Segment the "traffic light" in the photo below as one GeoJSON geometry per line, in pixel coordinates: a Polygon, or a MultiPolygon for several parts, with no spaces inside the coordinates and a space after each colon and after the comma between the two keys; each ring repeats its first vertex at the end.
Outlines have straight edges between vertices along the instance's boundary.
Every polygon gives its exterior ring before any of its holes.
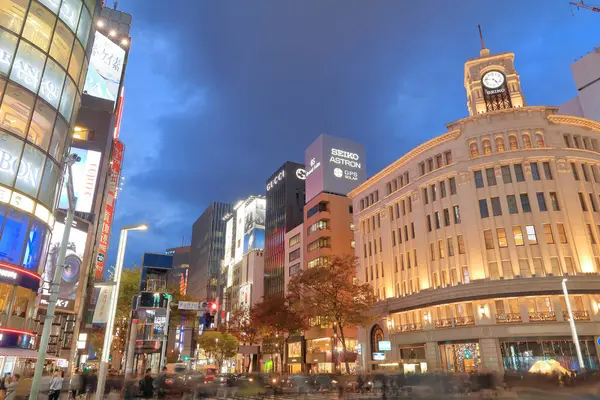
{"type": "Polygon", "coordinates": [[[183,359],[183,361],[189,361],[190,357],[188,356],[184,356],[183,359]]]}
{"type": "Polygon", "coordinates": [[[216,303],[211,303],[211,308],[214,312],[215,309],[216,311],[218,307],[216,303]]]}

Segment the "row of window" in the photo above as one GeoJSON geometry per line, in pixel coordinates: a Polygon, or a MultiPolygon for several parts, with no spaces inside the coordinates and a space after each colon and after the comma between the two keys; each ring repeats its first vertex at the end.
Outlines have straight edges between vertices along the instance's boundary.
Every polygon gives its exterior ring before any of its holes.
{"type": "MultiPolygon", "coordinates": [[[[507,195],[506,197],[507,207],[510,214],[518,214],[519,210],[518,208],[516,195],[507,195]]],[[[492,197],[490,200],[493,216],[499,216],[503,215],[503,211],[500,198],[498,197],[492,197]]],[[[532,211],[528,193],[521,193],[519,196],[521,207],[523,213],[528,213],[532,211]]],[[[546,196],[544,192],[537,192],[536,195],[539,211],[542,212],[548,211],[546,200],[546,196]]],[[[480,218],[487,218],[490,216],[487,199],[480,199],[479,204],[480,218]]],[[[549,192],[550,203],[553,211],[560,211],[560,206],[556,192],[549,192]]],[[[582,202],[582,207],[585,207],[585,201],[582,202]]],[[[592,194],[590,194],[590,198],[592,199],[592,194]]],[[[594,204],[594,211],[595,209],[595,202],[594,204]]]]}
{"type": "MultiPolygon", "coordinates": [[[[599,167],[595,165],[589,165],[584,163],[580,165],[583,178],[586,182],[590,182],[590,171],[595,183],[600,183],[600,174],[599,167]]],[[[577,163],[571,162],[571,167],[573,178],[577,181],[581,180],[580,179],[579,171],[578,173],[579,168],[577,163]]]]}
{"type": "Polygon", "coordinates": [[[320,256],[308,262],[307,266],[309,267],[307,268],[312,268],[324,266],[328,265],[330,261],[330,257],[326,256],[320,256]]]}
{"type": "Polygon", "coordinates": [[[579,192],[578,195],[582,211],[587,211],[591,208],[592,212],[598,212],[598,207],[596,202],[594,193],[588,193],[588,195],[590,207],[587,205],[585,193],[579,192]]]}
{"type": "MultiPolygon", "coordinates": [[[[429,243],[431,261],[436,261],[436,254],[438,259],[444,259],[446,256],[451,257],[455,255],[455,243],[453,237],[449,237],[445,240],[437,240],[437,247],[434,241],[429,243]]],[[[464,254],[466,253],[464,240],[463,235],[457,235],[457,246],[458,254],[464,254]]]]}
{"type": "MultiPolygon", "coordinates": [[[[476,188],[484,188],[484,179],[483,175],[485,171],[486,182],[488,187],[497,185],[497,181],[494,168],[486,168],[484,171],[478,170],[473,171],[476,188]]],[[[510,165],[505,165],[501,167],[502,180],[504,184],[512,183],[513,181],[510,165]]],[[[514,175],[517,182],[521,182],[525,181],[525,177],[522,164],[518,163],[519,164],[513,164],[514,175]]],[[[530,163],[532,178],[535,182],[541,180],[540,170],[537,162],[532,162],[530,163]]],[[[542,165],[545,179],[549,180],[553,180],[553,173],[549,162],[543,162],[542,165]]]]}
{"type": "Polygon", "coordinates": [[[368,256],[372,256],[373,254],[377,255],[378,253],[378,248],[380,253],[383,251],[382,248],[382,241],[380,236],[379,238],[375,238],[373,242],[369,241],[368,244],[366,243],[363,244],[363,249],[364,259],[368,256]]]}
{"type": "Polygon", "coordinates": [[[381,224],[381,217],[379,213],[375,214],[377,215],[372,215],[370,218],[366,218],[366,219],[362,221],[362,231],[368,233],[372,232],[371,231],[371,230],[375,231],[376,228],[380,228],[381,224]]]}
{"type": "MultiPolygon", "coordinates": [[[[512,226],[512,235],[515,246],[524,246],[526,240],[529,245],[538,245],[538,239],[535,226],[531,225],[525,225],[525,235],[520,225],[512,226]]],[[[508,242],[506,228],[496,228],[496,235],[497,243],[499,248],[508,248],[508,242]]],[[[543,231],[544,239],[546,244],[555,244],[556,240],[552,228],[552,224],[543,224],[543,231]]],[[[487,250],[491,250],[495,249],[495,244],[492,229],[488,229],[483,231],[485,246],[487,250]]],[[[556,223],[557,229],[556,231],[558,243],[563,244],[569,243],[563,223],[556,223]]],[[[587,225],[590,230],[592,225],[587,225]]]]}
{"type": "Polygon", "coordinates": [[[328,237],[322,237],[308,244],[307,249],[308,253],[318,249],[323,248],[329,248],[330,246],[330,238],[328,237]]]}
{"type": "Polygon", "coordinates": [[[365,208],[367,208],[374,204],[378,202],[379,200],[378,190],[375,190],[375,191],[371,193],[364,198],[360,200],[360,203],[361,211],[365,208]]]}
{"type": "Polygon", "coordinates": [[[433,170],[441,168],[448,165],[452,164],[452,154],[449,150],[441,154],[436,155],[435,157],[431,157],[424,161],[419,164],[420,177],[426,174],[433,171],[433,170]]]}
{"type": "MultiPolygon", "coordinates": [[[[430,214],[426,215],[426,220],[428,231],[430,233],[433,229],[434,224],[436,230],[441,228],[442,224],[442,213],[443,215],[443,225],[447,227],[451,224],[450,209],[446,208],[441,212],[436,210],[433,214],[433,224],[432,221],[432,215],[430,214]]],[[[461,220],[459,206],[455,204],[452,208],[453,219],[455,224],[460,224],[461,220]]]]}
{"type": "MultiPolygon", "coordinates": [[[[481,142],[484,156],[493,154],[492,143],[490,138],[483,138],[481,142]]],[[[508,135],[509,147],[509,151],[519,150],[520,145],[516,134],[512,133],[508,135]]],[[[497,136],[494,140],[495,147],[496,152],[499,153],[506,151],[504,136],[497,136]]],[[[479,146],[476,140],[469,143],[469,150],[471,158],[479,157],[480,153],[479,146]]],[[[533,148],[531,137],[528,133],[525,132],[521,134],[522,142],[522,148],[527,149],[533,148]]],[[[545,147],[544,139],[541,133],[535,133],[536,147],[541,148],[545,147]]]]}
{"type": "Polygon", "coordinates": [[[291,277],[298,273],[300,270],[300,263],[297,263],[289,267],[289,276],[291,277]]]}
{"type": "MultiPolygon", "coordinates": [[[[394,270],[397,274],[399,271],[405,271],[405,266],[408,271],[413,267],[418,267],[417,249],[413,249],[394,257],[394,270]]],[[[374,268],[372,264],[368,269],[365,265],[365,281],[368,282],[379,278],[379,272],[378,263],[376,263],[374,268]],[[370,273],[370,280],[369,277],[369,271],[370,273]]],[[[384,266],[381,262],[381,278],[384,278],[384,266]]]]}
{"type": "Polygon", "coordinates": [[[328,211],[328,202],[322,201],[317,204],[309,209],[308,211],[307,209],[306,217],[309,218],[318,213],[328,211]]]}
{"type": "Polygon", "coordinates": [[[329,229],[329,220],[325,219],[321,219],[307,228],[307,235],[311,235],[313,233],[318,231],[323,230],[329,229]]]}
{"type": "Polygon", "coordinates": [[[390,216],[390,221],[394,221],[395,217],[396,219],[400,218],[400,213],[403,217],[408,213],[410,214],[412,211],[412,201],[411,196],[407,196],[407,197],[396,203],[388,208],[390,216]]]}
{"type": "Polygon", "coordinates": [[[585,137],[578,135],[565,134],[563,135],[565,146],[569,148],[574,148],[590,150],[595,151],[599,150],[597,139],[593,138],[585,137]]]}
{"type": "Polygon", "coordinates": [[[410,182],[409,176],[409,172],[407,171],[406,171],[398,177],[394,179],[386,184],[386,195],[388,195],[392,193],[409,184],[410,182]]]}
{"type": "MultiPolygon", "coordinates": [[[[438,196],[438,186],[439,188],[439,197],[444,199],[447,195],[448,191],[446,187],[446,179],[438,183],[432,184],[427,188],[423,188],[422,193],[424,204],[429,204],[430,198],[432,202],[437,200],[438,196]]],[[[450,195],[455,195],[457,191],[456,186],[456,181],[454,177],[452,177],[447,180],[450,195]]]]}
{"type": "Polygon", "coordinates": [[[300,242],[300,232],[289,239],[288,244],[289,248],[291,248],[299,244],[300,242]]]}
{"type": "MultiPolygon", "coordinates": [[[[392,230],[392,246],[396,246],[396,243],[401,244],[403,243],[403,240],[402,231],[404,231],[404,241],[408,241],[409,240],[408,229],[408,225],[404,225],[403,230],[402,227],[398,228],[397,233],[398,233],[396,237],[396,230],[392,230]]],[[[414,239],[415,237],[415,227],[413,222],[411,222],[410,226],[411,234],[411,238],[414,239]]]]}

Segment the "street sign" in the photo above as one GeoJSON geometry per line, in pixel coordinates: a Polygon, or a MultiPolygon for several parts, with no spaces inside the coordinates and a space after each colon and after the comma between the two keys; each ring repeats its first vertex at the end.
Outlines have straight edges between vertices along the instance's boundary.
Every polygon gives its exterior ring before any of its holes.
{"type": "Polygon", "coordinates": [[[179,301],[178,304],[178,309],[181,310],[196,310],[194,311],[200,310],[200,304],[199,302],[179,301]]]}

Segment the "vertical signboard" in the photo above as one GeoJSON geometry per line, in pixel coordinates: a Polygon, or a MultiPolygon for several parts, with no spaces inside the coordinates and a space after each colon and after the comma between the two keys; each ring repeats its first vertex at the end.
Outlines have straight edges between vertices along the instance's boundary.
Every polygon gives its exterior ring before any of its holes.
{"type": "Polygon", "coordinates": [[[104,207],[103,217],[101,223],[101,230],[99,243],[95,262],[94,275],[96,280],[101,280],[104,272],[112,222],[114,216],[115,204],[124,152],[124,144],[115,138],[113,141],[110,160],[108,181],[104,207]]]}
{"type": "Polygon", "coordinates": [[[118,96],[118,90],[123,72],[125,54],[125,50],[111,40],[100,32],[96,32],[87,74],[84,86],[84,92],[92,96],[114,101],[116,101],[118,96]]]}
{"type": "Polygon", "coordinates": [[[100,288],[100,292],[98,298],[94,311],[92,323],[100,323],[105,324],[108,322],[108,318],[110,309],[109,305],[112,294],[113,288],[112,286],[105,286],[100,288]]]}

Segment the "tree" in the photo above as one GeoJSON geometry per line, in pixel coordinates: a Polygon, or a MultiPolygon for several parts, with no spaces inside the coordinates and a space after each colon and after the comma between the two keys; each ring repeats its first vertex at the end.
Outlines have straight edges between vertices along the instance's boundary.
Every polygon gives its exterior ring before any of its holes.
{"type": "Polygon", "coordinates": [[[235,337],[227,333],[212,331],[204,331],[197,339],[197,343],[207,356],[215,360],[218,372],[220,371],[224,360],[236,356],[238,349],[238,342],[235,337]]]}
{"type": "MultiPolygon", "coordinates": [[[[244,304],[242,304],[234,309],[230,314],[227,326],[227,332],[236,338],[241,345],[251,345],[255,344],[259,332],[256,326],[251,319],[250,309],[244,304]]],[[[252,354],[247,354],[249,360],[246,364],[246,372],[248,372],[250,367],[252,354]]]]}
{"type": "Polygon", "coordinates": [[[134,295],[138,295],[140,290],[141,269],[137,267],[130,269],[123,269],[121,277],[121,281],[117,301],[117,306],[116,310],[112,346],[112,350],[116,350],[121,352],[125,351],[129,333],[129,326],[131,319],[131,308],[134,295]]]}
{"type": "Polygon", "coordinates": [[[370,285],[358,283],[355,277],[356,265],[356,257],[348,255],[334,256],[327,265],[304,270],[292,277],[288,287],[290,301],[295,309],[307,318],[325,318],[334,324],[334,328],[340,336],[343,352],[346,371],[349,374],[349,367],[344,328],[352,326],[365,326],[373,322],[378,317],[371,313],[372,308],[377,300],[370,285]]]}
{"type": "Polygon", "coordinates": [[[263,342],[263,347],[271,351],[269,352],[279,354],[281,361],[283,358],[287,336],[302,330],[306,328],[305,318],[293,308],[287,298],[276,296],[264,297],[261,302],[255,304],[250,311],[250,320],[253,326],[257,328],[263,342]],[[270,350],[268,344],[272,345],[270,350]]]}

